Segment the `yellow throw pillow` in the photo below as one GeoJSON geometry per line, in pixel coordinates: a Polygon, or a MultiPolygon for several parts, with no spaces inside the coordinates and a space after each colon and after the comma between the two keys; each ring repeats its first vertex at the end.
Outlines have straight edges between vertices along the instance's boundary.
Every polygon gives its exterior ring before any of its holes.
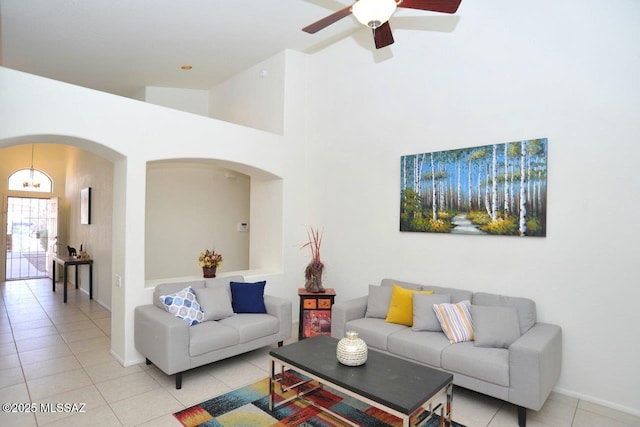
{"type": "Polygon", "coordinates": [[[404,288],[392,283],[392,294],[386,318],[386,322],[400,324],[409,326],[413,326],[413,293],[426,294],[433,294],[435,291],[418,291],[404,288]]]}

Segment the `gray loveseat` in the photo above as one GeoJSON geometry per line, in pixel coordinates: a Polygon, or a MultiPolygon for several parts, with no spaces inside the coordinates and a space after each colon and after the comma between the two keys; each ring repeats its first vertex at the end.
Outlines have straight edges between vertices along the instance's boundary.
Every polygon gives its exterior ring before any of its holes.
{"type": "Polygon", "coordinates": [[[369,295],[333,304],[331,336],[342,339],[347,331],[355,331],[371,348],[452,373],[456,385],[507,401],[518,406],[519,426],[526,426],[526,409],[540,410],[560,376],[562,349],[561,327],[555,325],[537,322],[535,303],[529,299],[504,296],[486,293],[474,293],[465,290],[417,284],[388,279],[384,279],[380,286],[374,285],[369,286],[369,295]],[[443,331],[431,303],[445,302],[441,298],[447,299],[452,303],[467,304],[461,302],[467,300],[471,302],[470,309],[475,340],[451,343],[443,331]],[[406,289],[435,291],[433,296],[413,294],[413,313],[414,324],[411,326],[385,321],[394,284],[406,289]]]}
{"type": "Polygon", "coordinates": [[[182,383],[182,372],[200,366],[276,343],[281,346],[283,341],[291,337],[292,329],[292,305],[291,301],[265,294],[263,299],[266,313],[246,313],[234,314],[229,305],[231,298],[230,282],[245,282],[242,276],[226,277],[157,285],[154,291],[153,304],[139,306],[135,308],[134,335],[136,349],[146,358],[148,364],[153,363],[166,374],[171,375],[175,374],[176,388],[180,390],[182,383]],[[173,315],[166,310],[159,297],[165,295],[173,294],[189,286],[194,290],[208,318],[200,323],[191,326],[184,320],[173,315]],[[207,320],[213,317],[219,320],[207,320]]]}

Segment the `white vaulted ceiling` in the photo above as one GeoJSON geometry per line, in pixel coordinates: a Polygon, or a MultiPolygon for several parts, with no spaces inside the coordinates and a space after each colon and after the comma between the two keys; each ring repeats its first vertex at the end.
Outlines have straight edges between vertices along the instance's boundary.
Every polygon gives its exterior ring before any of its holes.
{"type": "Polygon", "coordinates": [[[115,94],[130,96],[145,86],[155,86],[206,89],[286,49],[305,51],[325,42],[331,37],[346,30],[366,31],[351,16],[320,34],[312,35],[302,32],[301,28],[348,4],[333,0],[0,0],[0,64],[6,67],[115,94]],[[181,66],[187,64],[193,67],[190,71],[181,71],[181,66]]]}
{"type": "MultiPolygon", "coordinates": [[[[124,96],[133,96],[145,86],[206,89],[286,49],[313,53],[349,37],[355,38],[361,48],[386,58],[403,47],[400,43],[376,52],[370,31],[350,15],[315,34],[303,33],[302,28],[350,4],[353,0],[0,0],[0,65],[29,73],[124,96]],[[192,70],[182,71],[182,65],[192,65],[192,70]]],[[[452,32],[460,16],[408,9],[401,9],[396,12],[392,21],[393,30],[408,30],[452,32]]]]}

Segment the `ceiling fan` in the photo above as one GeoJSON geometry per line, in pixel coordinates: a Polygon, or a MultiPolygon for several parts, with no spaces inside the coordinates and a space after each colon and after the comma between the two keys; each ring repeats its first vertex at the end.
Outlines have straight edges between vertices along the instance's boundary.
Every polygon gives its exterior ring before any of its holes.
{"type": "Polygon", "coordinates": [[[353,13],[353,14],[359,22],[372,29],[375,43],[377,49],[390,45],[394,43],[392,32],[388,21],[395,11],[397,7],[439,12],[452,14],[456,12],[462,0],[356,0],[355,3],[335,12],[320,20],[303,28],[303,31],[313,34],[324,28],[353,13]]]}

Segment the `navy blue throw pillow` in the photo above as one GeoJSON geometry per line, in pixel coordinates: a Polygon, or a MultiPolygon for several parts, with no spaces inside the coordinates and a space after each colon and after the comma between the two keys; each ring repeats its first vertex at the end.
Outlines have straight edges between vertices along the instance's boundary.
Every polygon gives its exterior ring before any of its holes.
{"type": "Polygon", "coordinates": [[[264,290],[266,283],[266,281],[251,283],[234,282],[230,282],[230,286],[232,297],[232,305],[234,313],[266,313],[266,308],[264,302],[264,290]]]}

